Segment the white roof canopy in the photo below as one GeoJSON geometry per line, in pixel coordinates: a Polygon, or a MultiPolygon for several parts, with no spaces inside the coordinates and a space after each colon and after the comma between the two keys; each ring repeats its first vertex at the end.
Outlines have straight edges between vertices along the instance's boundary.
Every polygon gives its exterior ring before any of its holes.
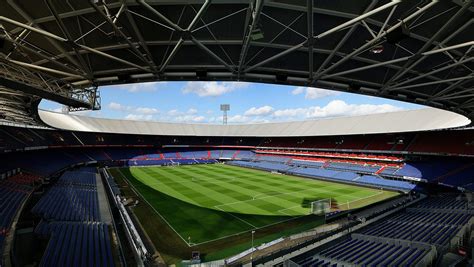
{"type": "Polygon", "coordinates": [[[463,116],[455,113],[433,108],[422,109],[349,117],[326,118],[326,119],[289,122],[268,123],[229,125],[201,124],[169,123],[160,122],[107,119],[73,115],[40,110],[39,115],[45,123],[53,127],[66,130],[76,131],[133,134],[156,135],[207,136],[231,136],[254,137],[280,137],[313,136],[346,135],[404,132],[443,129],[463,126],[469,124],[470,120],[463,116]]]}

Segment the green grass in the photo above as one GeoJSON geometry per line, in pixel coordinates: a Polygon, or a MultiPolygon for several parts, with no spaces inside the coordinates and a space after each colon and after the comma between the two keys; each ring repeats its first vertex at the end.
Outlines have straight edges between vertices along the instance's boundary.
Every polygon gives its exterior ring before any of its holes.
{"type": "Polygon", "coordinates": [[[257,244],[299,231],[305,230],[323,223],[321,219],[315,216],[305,216],[310,212],[309,203],[316,200],[329,198],[344,210],[349,202],[350,208],[358,208],[397,195],[397,193],[368,188],[285,175],[273,174],[268,172],[220,164],[213,165],[191,165],[176,167],[133,167],[129,169],[113,170],[112,174],[116,177],[126,178],[129,184],[147,204],[148,207],[139,207],[135,212],[157,248],[160,250],[162,238],[156,225],[166,229],[176,238],[173,251],[165,249],[164,253],[173,261],[179,258],[185,258],[188,250],[199,250],[207,254],[207,260],[232,255],[248,247],[248,233],[257,228],[257,244]],[[188,244],[189,236],[193,246],[189,249],[188,244]],[[182,253],[175,251],[180,249],[187,252],[182,253]],[[156,243],[154,239],[160,239],[156,243]]]}

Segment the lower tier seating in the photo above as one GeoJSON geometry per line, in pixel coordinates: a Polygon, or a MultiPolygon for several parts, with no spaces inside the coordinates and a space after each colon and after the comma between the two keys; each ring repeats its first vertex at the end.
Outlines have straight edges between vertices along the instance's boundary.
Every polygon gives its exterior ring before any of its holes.
{"type": "Polygon", "coordinates": [[[47,219],[61,221],[100,221],[100,216],[98,210],[98,199],[97,190],[71,187],[56,186],[50,189],[33,208],[32,212],[39,215],[47,219]]]}
{"type": "MultiPolygon", "coordinates": [[[[4,180],[0,180],[0,255],[4,254],[3,253],[4,242],[10,230],[13,221],[20,208],[31,192],[33,192],[34,187],[27,185],[38,180],[40,176],[29,175],[25,174],[18,174],[4,180]]],[[[1,257],[0,259],[0,267],[1,265],[1,257]]]]}
{"type": "Polygon", "coordinates": [[[354,264],[362,266],[390,266],[414,266],[430,251],[425,247],[420,247],[391,243],[378,240],[366,240],[355,237],[349,237],[334,245],[316,254],[304,256],[294,261],[301,266],[305,267],[316,266],[341,266],[354,264]]]}
{"type": "Polygon", "coordinates": [[[50,237],[46,250],[39,266],[90,266],[103,267],[114,266],[112,254],[110,233],[107,224],[98,222],[58,222],[48,223],[43,221],[36,227],[35,232],[39,235],[45,237],[50,237]]]}
{"type": "Polygon", "coordinates": [[[41,238],[48,239],[48,243],[39,266],[87,266],[106,267],[115,265],[112,253],[111,233],[112,228],[101,220],[98,195],[96,169],[82,168],[78,170],[65,172],[59,179],[40,199],[32,209],[32,213],[38,215],[41,219],[40,223],[35,227],[35,233],[41,238]]]}
{"type": "Polygon", "coordinates": [[[274,162],[256,161],[232,161],[227,164],[260,169],[268,171],[276,171],[294,175],[298,175],[315,178],[319,178],[350,183],[366,185],[375,187],[407,191],[414,189],[417,186],[405,181],[393,180],[385,179],[380,177],[368,175],[363,175],[350,171],[335,170],[320,168],[317,166],[311,166],[311,165],[303,167],[274,162]]]}
{"type": "Polygon", "coordinates": [[[426,262],[420,265],[425,256],[430,257],[430,252],[440,248],[444,248],[460,231],[462,227],[471,223],[474,212],[472,208],[468,209],[467,205],[463,206],[459,203],[467,203],[466,199],[459,195],[441,195],[422,200],[414,206],[369,225],[352,234],[348,237],[341,238],[325,248],[317,249],[296,257],[290,260],[302,266],[419,266],[428,266],[426,262]]]}

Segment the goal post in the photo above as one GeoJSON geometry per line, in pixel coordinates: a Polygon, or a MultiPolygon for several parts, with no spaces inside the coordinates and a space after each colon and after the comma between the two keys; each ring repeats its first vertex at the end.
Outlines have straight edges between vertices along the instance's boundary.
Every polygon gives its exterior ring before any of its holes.
{"type": "Polygon", "coordinates": [[[323,199],[311,202],[311,207],[310,214],[319,215],[323,215],[327,213],[331,212],[331,199],[329,198],[327,199],[323,199]]]}

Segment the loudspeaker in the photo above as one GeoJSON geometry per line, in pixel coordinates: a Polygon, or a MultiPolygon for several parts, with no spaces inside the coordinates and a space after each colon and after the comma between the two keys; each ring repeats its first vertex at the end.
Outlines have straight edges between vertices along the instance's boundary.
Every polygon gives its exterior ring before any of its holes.
{"type": "Polygon", "coordinates": [[[397,28],[391,32],[387,33],[386,38],[387,38],[387,42],[391,44],[395,44],[406,38],[408,38],[410,35],[410,31],[408,27],[405,23],[402,23],[400,27],[397,28]]]}

